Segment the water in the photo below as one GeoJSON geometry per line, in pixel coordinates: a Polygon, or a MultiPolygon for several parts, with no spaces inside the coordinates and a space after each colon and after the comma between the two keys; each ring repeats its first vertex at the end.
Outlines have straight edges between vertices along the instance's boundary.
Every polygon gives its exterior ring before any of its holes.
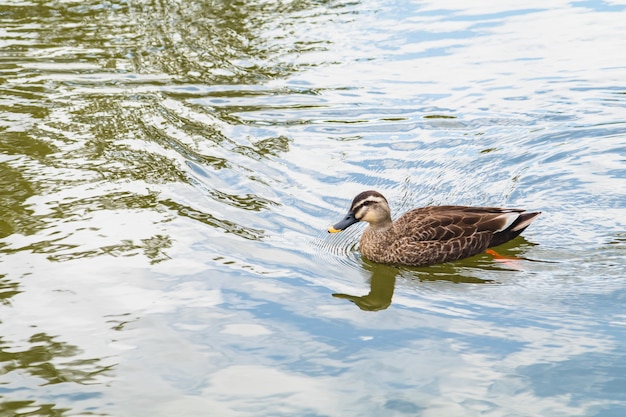
{"type": "Polygon", "coordinates": [[[624,267],[626,258],[626,29],[624,4],[604,1],[500,3],[329,1],[264,2],[87,1],[77,2],[6,2],[0,8],[0,416],[249,416],[622,416],[626,407],[626,328],[624,267]],[[544,212],[521,237],[497,250],[511,259],[498,260],[486,254],[458,262],[422,268],[394,268],[363,261],[357,252],[359,226],[332,237],[325,228],[343,216],[353,196],[367,188],[383,191],[396,213],[425,204],[501,205],[544,212]]]}

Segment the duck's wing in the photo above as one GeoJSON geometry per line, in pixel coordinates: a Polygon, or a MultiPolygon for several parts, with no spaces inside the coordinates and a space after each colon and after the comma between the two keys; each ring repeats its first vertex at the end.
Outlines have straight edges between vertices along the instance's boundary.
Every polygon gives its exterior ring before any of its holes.
{"type": "Polygon", "coordinates": [[[520,234],[539,213],[515,209],[506,209],[495,207],[434,206],[411,210],[394,222],[394,239],[381,255],[381,262],[393,264],[414,265],[427,265],[457,260],[481,253],[489,247],[501,244],[520,234]]]}
{"type": "Polygon", "coordinates": [[[507,209],[491,207],[434,206],[412,210],[401,217],[394,223],[397,239],[392,244],[388,251],[395,258],[394,262],[413,265],[423,265],[450,261],[460,259],[480,253],[489,247],[501,244],[517,236],[532,222],[539,212],[529,212],[519,209],[507,209]]]}
{"type": "Polygon", "coordinates": [[[397,235],[421,241],[444,241],[461,237],[468,236],[483,232],[487,232],[495,236],[499,234],[514,235],[507,240],[516,236],[529,225],[540,212],[527,212],[521,209],[510,209],[491,207],[440,206],[432,206],[412,210],[400,217],[394,224],[397,235]]]}

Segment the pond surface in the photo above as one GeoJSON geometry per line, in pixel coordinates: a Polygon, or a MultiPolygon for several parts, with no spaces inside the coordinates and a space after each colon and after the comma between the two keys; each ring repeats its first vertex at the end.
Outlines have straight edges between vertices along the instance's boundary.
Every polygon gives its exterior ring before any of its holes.
{"type": "Polygon", "coordinates": [[[14,1],[0,4],[0,416],[24,416],[624,416],[626,400],[626,4],[616,1],[491,2],[273,1],[14,1]],[[462,261],[422,268],[395,268],[366,262],[358,253],[359,226],[337,235],[326,234],[326,227],[341,218],[355,194],[369,188],[384,192],[396,215],[412,207],[433,204],[502,205],[544,212],[522,236],[497,249],[503,258],[482,254],[462,261]]]}

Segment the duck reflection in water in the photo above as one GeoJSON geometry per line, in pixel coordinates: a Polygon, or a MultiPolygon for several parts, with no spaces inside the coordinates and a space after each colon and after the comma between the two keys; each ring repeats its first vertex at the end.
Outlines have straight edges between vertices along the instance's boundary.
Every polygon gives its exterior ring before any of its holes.
{"type": "Polygon", "coordinates": [[[364,261],[364,267],[371,272],[370,287],[370,291],[367,295],[360,296],[338,293],[331,294],[333,297],[347,299],[353,302],[361,309],[365,311],[375,311],[387,309],[392,301],[395,286],[396,278],[399,272],[397,268],[385,265],[372,263],[364,261]]]}
{"type": "Polygon", "coordinates": [[[484,253],[468,259],[454,262],[423,267],[398,267],[381,264],[362,259],[363,269],[370,273],[370,290],[368,294],[360,296],[334,292],[333,297],[350,300],[362,310],[367,311],[377,311],[386,309],[391,305],[396,283],[398,277],[402,280],[419,282],[428,281],[446,281],[461,284],[488,284],[497,282],[490,279],[485,279],[474,276],[470,271],[513,271],[520,270],[521,262],[533,260],[517,256],[522,248],[535,245],[522,237],[519,237],[512,241],[499,247],[497,252],[490,250],[484,253]]]}
{"type": "Polygon", "coordinates": [[[391,266],[363,261],[365,269],[371,272],[370,283],[370,290],[368,294],[361,296],[339,293],[332,294],[333,297],[350,300],[360,308],[365,311],[377,311],[386,309],[391,305],[395,287],[396,279],[400,274],[402,278],[431,281],[442,280],[458,283],[468,283],[481,284],[494,282],[490,280],[486,280],[474,277],[461,275],[455,272],[453,267],[448,267],[449,271],[437,271],[420,273],[420,271],[405,270],[391,266]]]}

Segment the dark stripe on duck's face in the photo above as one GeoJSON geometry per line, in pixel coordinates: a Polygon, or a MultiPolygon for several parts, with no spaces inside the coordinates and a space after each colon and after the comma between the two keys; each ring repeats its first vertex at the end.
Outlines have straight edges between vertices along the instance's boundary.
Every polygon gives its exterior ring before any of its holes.
{"type": "Polygon", "coordinates": [[[387,203],[387,201],[383,195],[376,191],[370,190],[371,191],[366,191],[359,194],[354,198],[352,202],[350,211],[356,213],[356,207],[361,205],[359,204],[366,201],[375,202],[383,202],[387,203]]]}
{"type": "Polygon", "coordinates": [[[350,211],[356,214],[354,215],[359,221],[363,219],[366,213],[367,213],[368,207],[375,206],[379,207],[386,204],[386,200],[381,196],[377,196],[373,195],[367,197],[363,200],[356,202],[356,206],[350,211]]]}

